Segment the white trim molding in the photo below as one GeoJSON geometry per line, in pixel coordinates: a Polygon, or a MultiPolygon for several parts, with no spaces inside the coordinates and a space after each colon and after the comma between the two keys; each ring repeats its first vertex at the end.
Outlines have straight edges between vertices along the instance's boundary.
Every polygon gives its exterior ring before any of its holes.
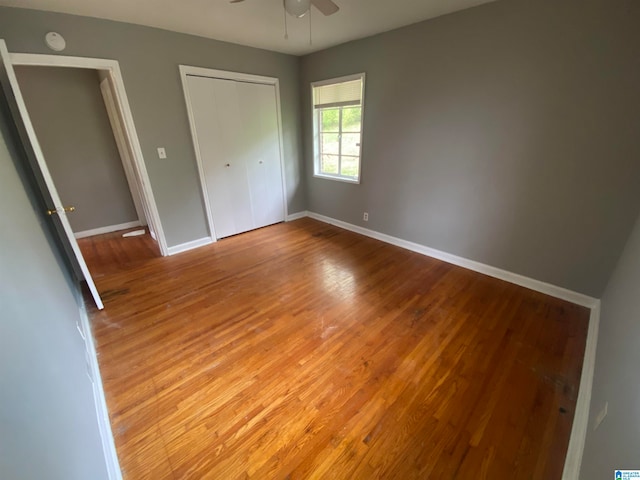
{"type": "Polygon", "coordinates": [[[140,190],[140,185],[138,181],[132,165],[131,154],[133,148],[124,130],[124,123],[118,107],[115,102],[115,94],[113,85],[110,78],[103,71],[99,71],[101,79],[99,86],[113,135],[129,188],[131,192],[136,212],[141,224],[147,224],[146,218],[144,200],[140,190]]]}
{"type": "Polygon", "coordinates": [[[98,424],[109,480],[122,480],[122,476],[109,417],[109,414],[99,367],[93,333],[87,312],[82,299],[81,293],[77,292],[79,305],[80,317],[82,331],[80,332],[86,347],[86,355],[92,377],[93,391],[98,424]]]}
{"type": "Polygon", "coordinates": [[[78,232],[74,233],[75,238],[79,239],[102,234],[110,233],[131,228],[143,226],[140,221],[133,221],[125,223],[97,228],[78,232]]]}
{"type": "Polygon", "coordinates": [[[368,229],[345,222],[312,212],[307,212],[307,216],[323,222],[391,244],[474,271],[540,292],[573,303],[590,308],[596,306],[599,300],[589,296],[541,281],[458,256],[422,245],[368,229]]]}
{"type": "Polygon", "coordinates": [[[569,442],[563,473],[562,480],[577,480],[579,477],[589,422],[590,407],[595,366],[600,317],[600,301],[598,300],[591,310],[585,351],[578,395],[569,442]]]}
{"type": "Polygon", "coordinates": [[[205,237],[203,238],[176,245],[168,248],[168,255],[173,255],[194,249],[207,245],[214,243],[212,237],[205,237]]]}
{"type": "Polygon", "coordinates": [[[296,220],[310,216],[308,215],[310,214],[306,211],[303,211],[291,214],[286,217],[286,222],[290,222],[296,220]]]}
{"type": "Polygon", "coordinates": [[[53,55],[18,53],[11,53],[10,57],[12,65],[35,66],[44,66],[91,69],[105,72],[109,77],[114,87],[114,100],[122,115],[124,132],[129,141],[132,148],[132,168],[138,181],[146,217],[150,230],[154,232],[163,256],[168,254],[167,244],[145,163],[130,107],[118,61],[106,59],[53,55]]]}

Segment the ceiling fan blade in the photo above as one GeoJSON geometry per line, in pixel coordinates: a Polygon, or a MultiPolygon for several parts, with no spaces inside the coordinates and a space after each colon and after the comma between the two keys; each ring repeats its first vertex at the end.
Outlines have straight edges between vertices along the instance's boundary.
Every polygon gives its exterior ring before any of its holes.
{"type": "Polygon", "coordinates": [[[322,13],[326,16],[332,15],[332,14],[336,13],[339,9],[338,5],[337,5],[331,0],[311,0],[311,3],[322,13]]]}

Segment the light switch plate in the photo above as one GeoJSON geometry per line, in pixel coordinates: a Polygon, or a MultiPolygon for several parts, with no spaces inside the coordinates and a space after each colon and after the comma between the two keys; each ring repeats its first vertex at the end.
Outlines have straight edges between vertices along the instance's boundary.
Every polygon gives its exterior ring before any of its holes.
{"type": "Polygon", "coordinates": [[[167,158],[166,151],[164,147],[159,147],[157,148],[158,156],[161,159],[165,159],[167,158]]]}

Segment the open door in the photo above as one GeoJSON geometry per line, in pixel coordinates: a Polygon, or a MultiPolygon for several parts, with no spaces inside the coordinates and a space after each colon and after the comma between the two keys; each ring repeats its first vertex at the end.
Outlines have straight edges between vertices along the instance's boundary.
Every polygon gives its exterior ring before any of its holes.
{"type": "Polygon", "coordinates": [[[118,107],[116,100],[116,91],[110,76],[101,70],[101,75],[100,88],[103,99],[116,144],[139,220],[142,226],[147,225],[154,239],[156,238],[151,223],[147,220],[150,216],[145,208],[146,206],[140,191],[142,183],[136,174],[136,170],[133,166],[132,153],[132,148],[124,128],[124,120],[118,107]]]}
{"type": "Polygon", "coordinates": [[[27,111],[10,59],[5,41],[0,39],[0,83],[22,143],[24,149],[46,204],[47,212],[52,218],[57,232],[74,265],[87,283],[98,309],[103,309],[103,304],[77,243],[66,215],[72,208],[63,206],[50,174],[27,111]]]}

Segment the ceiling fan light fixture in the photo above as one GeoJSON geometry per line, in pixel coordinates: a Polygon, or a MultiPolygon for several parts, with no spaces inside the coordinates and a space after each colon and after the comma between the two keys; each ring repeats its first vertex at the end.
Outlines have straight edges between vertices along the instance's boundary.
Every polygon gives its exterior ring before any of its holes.
{"type": "Polygon", "coordinates": [[[300,18],[304,16],[310,9],[311,5],[311,0],[284,0],[284,5],[285,11],[296,18],[300,18]]]}

